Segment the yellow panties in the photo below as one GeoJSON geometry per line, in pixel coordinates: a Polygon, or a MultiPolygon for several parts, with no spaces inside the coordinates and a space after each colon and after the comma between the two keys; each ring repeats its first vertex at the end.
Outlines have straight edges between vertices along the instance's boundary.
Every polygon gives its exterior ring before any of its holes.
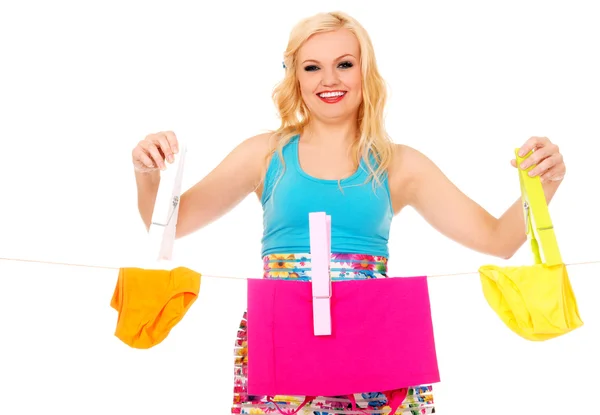
{"type": "Polygon", "coordinates": [[[542,264],[537,264],[532,266],[498,267],[489,265],[479,268],[483,290],[487,302],[505,324],[513,331],[525,339],[539,341],[550,339],[567,333],[579,327],[583,324],[579,316],[577,304],[569,279],[567,270],[564,264],[549,266],[542,264]]]}
{"type": "Polygon", "coordinates": [[[198,296],[201,279],[201,274],[184,267],[179,267],[172,270],[168,270],[133,268],[121,268],[110,306],[118,312],[118,319],[116,327],[115,336],[131,347],[142,349],[148,349],[162,342],[168,335],[173,327],[180,322],[198,296]]]}
{"type": "MultiPolygon", "coordinates": [[[[535,264],[528,266],[504,266],[487,265],[480,267],[479,273],[485,299],[492,309],[509,328],[523,338],[534,341],[541,341],[558,337],[582,326],[584,322],[580,319],[576,298],[571,286],[566,266],[562,261],[542,186],[539,177],[530,177],[525,170],[518,168],[528,237],[530,242],[535,264]]],[[[517,149],[516,154],[517,165],[520,165],[524,158],[519,157],[517,149]]]]}

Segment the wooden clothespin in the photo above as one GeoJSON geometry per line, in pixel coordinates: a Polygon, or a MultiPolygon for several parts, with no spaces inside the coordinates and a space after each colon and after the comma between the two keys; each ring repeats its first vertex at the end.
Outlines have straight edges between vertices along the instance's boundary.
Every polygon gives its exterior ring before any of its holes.
{"type": "Polygon", "coordinates": [[[331,312],[331,288],[330,269],[331,247],[331,216],[327,215],[323,212],[313,212],[309,214],[310,240],[312,283],[313,313],[314,329],[314,335],[331,335],[332,331],[331,312]]]}
{"type": "Polygon", "coordinates": [[[149,231],[149,248],[146,252],[151,256],[148,259],[151,265],[159,265],[161,261],[170,261],[172,260],[181,193],[182,193],[182,182],[185,158],[187,147],[185,143],[179,142],[180,151],[174,155],[174,161],[171,165],[167,165],[167,169],[162,172],[149,231]]]}

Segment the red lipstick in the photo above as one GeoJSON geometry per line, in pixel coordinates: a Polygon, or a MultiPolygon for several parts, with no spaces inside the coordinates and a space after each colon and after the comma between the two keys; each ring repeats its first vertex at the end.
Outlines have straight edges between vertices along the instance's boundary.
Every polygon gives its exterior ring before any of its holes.
{"type": "Polygon", "coordinates": [[[346,91],[336,90],[332,91],[323,91],[317,94],[317,95],[322,101],[326,103],[333,104],[338,102],[342,100],[346,94],[346,91]]]}

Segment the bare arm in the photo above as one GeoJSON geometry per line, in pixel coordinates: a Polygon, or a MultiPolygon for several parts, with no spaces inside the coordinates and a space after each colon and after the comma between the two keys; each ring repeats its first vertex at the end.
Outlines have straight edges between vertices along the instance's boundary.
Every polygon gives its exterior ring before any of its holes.
{"type": "Polygon", "coordinates": [[[151,172],[145,172],[135,171],[135,177],[137,188],[137,192],[138,210],[147,230],[149,230],[160,180],[160,172],[156,170],[151,172]]]}
{"type": "MultiPolygon", "coordinates": [[[[393,167],[394,175],[389,175],[393,193],[404,193],[398,204],[412,206],[439,232],[462,245],[482,253],[508,259],[519,249],[526,240],[525,226],[520,199],[514,202],[500,218],[496,218],[458,189],[431,160],[416,150],[406,146],[398,146],[393,167]]],[[[543,183],[548,203],[558,188],[559,182],[543,183]]]]}
{"type": "Polygon", "coordinates": [[[204,178],[181,195],[178,221],[176,231],[176,239],[192,233],[216,220],[228,212],[259,187],[263,179],[265,160],[270,151],[270,141],[272,134],[268,133],[255,136],[244,141],[230,153],[204,178]]]}
{"type": "MultiPolygon", "coordinates": [[[[188,235],[216,220],[233,208],[252,192],[259,188],[263,178],[266,158],[270,151],[270,141],[272,134],[267,133],[248,138],[232,150],[207,176],[181,195],[176,232],[176,238],[188,235]]],[[[149,230],[160,181],[160,169],[168,168],[168,162],[172,161],[171,154],[177,152],[177,139],[172,132],[150,135],[134,149],[134,164],[136,168],[135,175],[138,194],[138,210],[145,225],[149,230]]]]}

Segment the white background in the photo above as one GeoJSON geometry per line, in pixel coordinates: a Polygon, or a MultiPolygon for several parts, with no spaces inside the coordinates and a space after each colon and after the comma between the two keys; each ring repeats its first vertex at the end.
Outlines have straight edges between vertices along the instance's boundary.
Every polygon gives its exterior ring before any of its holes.
{"type": "MultiPolygon", "coordinates": [[[[137,212],[131,150],[147,133],[170,129],[189,145],[183,186],[189,187],[204,176],[241,140],[278,125],[270,93],[282,74],[282,55],[291,26],[300,18],[321,11],[341,9],[357,17],[371,34],[382,73],[391,87],[387,126],[395,141],[414,146],[432,158],[459,187],[494,215],[500,215],[519,195],[517,172],[510,166],[513,150],[533,135],[547,136],[560,145],[569,172],[550,208],[565,263],[600,260],[597,192],[600,100],[600,15],[594,2],[467,2],[307,1],[293,2],[132,2],[3,2],[0,8],[0,124],[3,158],[0,168],[0,257],[112,267],[134,266],[146,234],[137,212]]],[[[144,351],[131,349],[113,336],[117,314],[109,305],[117,274],[116,270],[2,260],[0,264],[0,414],[228,414],[232,397],[232,347],[246,295],[244,280],[203,279],[200,296],[187,315],[160,346],[144,351]]],[[[597,339],[600,312],[594,302],[600,292],[599,265],[581,265],[568,268],[585,326],[572,334],[543,343],[529,343],[510,332],[485,304],[476,270],[482,264],[528,264],[532,261],[526,246],[508,262],[474,253],[439,235],[410,209],[396,218],[392,231],[390,271],[394,276],[468,272],[472,274],[429,279],[442,382],[436,388],[438,414],[535,414],[598,413],[593,397],[600,385],[597,339]]],[[[244,278],[260,276],[261,207],[253,195],[223,219],[176,243],[177,261],[206,274],[244,278]]]]}

